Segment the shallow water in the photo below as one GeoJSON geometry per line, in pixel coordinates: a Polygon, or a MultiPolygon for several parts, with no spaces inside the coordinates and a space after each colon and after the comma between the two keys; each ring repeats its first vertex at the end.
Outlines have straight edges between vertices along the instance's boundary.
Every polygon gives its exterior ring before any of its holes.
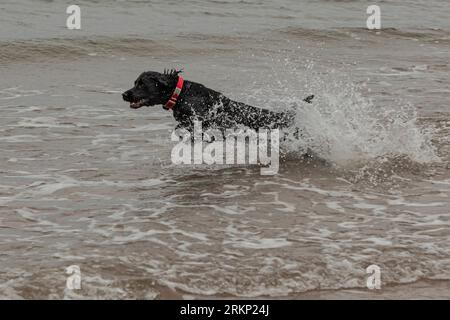
{"type": "Polygon", "coordinates": [[[22,0],[0,3],[0,164],[0,298],[131,298],[202,297],[295,297],[311,290],[319,297],[332,290],[366,290],[366,267],[374,263],[382,269],[382,286],[390,287],[406,283],[426,283],[425,294],[439,288],[440,298],[449,294],[448,287],[431,280],[450,280],[450,222],[449,71],[450,33],[448,5],[441,1],[381,1],[383,31],[376,32],[364,30],[366,2],[306,1],[186,1],[175,6],[175,2],[105,1],[82,1],[82,31],[65,30],[65,4],[22,0]],[[165,67],[184,67],[185,77],[218,90],[234,99],[270,109],[297,108],[297,124],[306,130],[303,140],[285,144],[279,175],[262,177],[257,166],[214,167],[172,165],[170,133],[176,124],[170,113],[159,107],[130,110],[120,96],[143,70],[161,70],[165,67]],[[80,265],[83,289],[75,291],[66,290],[65,267],[80,265]],[[317,98],[312,105],[303,105],[300,100],[313,92],[317,98]],[[306,161],[301,155],[307,147],[318,157],[306,161]]]}

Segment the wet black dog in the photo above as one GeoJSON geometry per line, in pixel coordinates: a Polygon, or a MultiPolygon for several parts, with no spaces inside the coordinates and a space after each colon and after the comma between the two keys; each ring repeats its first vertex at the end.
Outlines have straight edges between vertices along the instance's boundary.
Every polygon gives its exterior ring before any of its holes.
{"type": "MultiPolygon", "coordinates": [[[[272,129],[276,128],[280,129],[288,127],[293,124],[295,114],[292,110],[284,112],[275,112],[255,107],[229,99],[219,92],[215,91],[195,82],[185,81],[179,75],[181,71],[172,70],[161,73],[151,71],[142,73],[137,79],[133,88],[123,93],[123,99],[130,103],[130,107],[135,109],[145,106],[163,105],[165,109],[172,109],[174,117],[179,124],[178,128],[193,129],[193,121],[201,121],[203,129],[214,128],[223,130],[236,127],[238,125],[243,125],[255,130],[262,128],[272,129]]],[[[310,102],[314,96],[310,95],[303,101],[310,102]]]]}

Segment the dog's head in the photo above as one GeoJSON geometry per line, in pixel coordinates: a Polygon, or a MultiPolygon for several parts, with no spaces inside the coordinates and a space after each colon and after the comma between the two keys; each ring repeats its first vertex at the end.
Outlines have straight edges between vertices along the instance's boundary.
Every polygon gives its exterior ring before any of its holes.
{"type": "Polygon", "coordinates": [[[130,103],[130,108],[137,109],[143,106],[152,106],[166,103],[175,89],[178,78],[178,74],[182,72],[182,70],[176,70],[166,71],[165,69],[164,73],[150,71],[142,73],[135,82],[134,87],[122,94],[124,100],[130,103]]]}

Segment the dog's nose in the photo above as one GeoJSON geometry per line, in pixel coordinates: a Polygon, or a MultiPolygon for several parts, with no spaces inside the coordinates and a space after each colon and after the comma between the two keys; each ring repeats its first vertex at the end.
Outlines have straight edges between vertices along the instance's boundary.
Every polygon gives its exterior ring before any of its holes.
{"type": "Polygon", "coordinates": [[[130,93],[131,92],[127,91],[123,93],[122,94],[123,100],[128,101],[130,98],[130,93]]]}

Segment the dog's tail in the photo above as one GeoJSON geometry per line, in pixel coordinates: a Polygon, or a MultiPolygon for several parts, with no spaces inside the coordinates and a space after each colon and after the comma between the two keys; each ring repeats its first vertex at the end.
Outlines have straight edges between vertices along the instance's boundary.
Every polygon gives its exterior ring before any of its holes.
{"type": "Polygon", "coordinates": [[[308,103],[312,103],[312,99],[316,96],[314,95],[310,95],[308,96],[304,99],[302,100],[308,103]]]}

